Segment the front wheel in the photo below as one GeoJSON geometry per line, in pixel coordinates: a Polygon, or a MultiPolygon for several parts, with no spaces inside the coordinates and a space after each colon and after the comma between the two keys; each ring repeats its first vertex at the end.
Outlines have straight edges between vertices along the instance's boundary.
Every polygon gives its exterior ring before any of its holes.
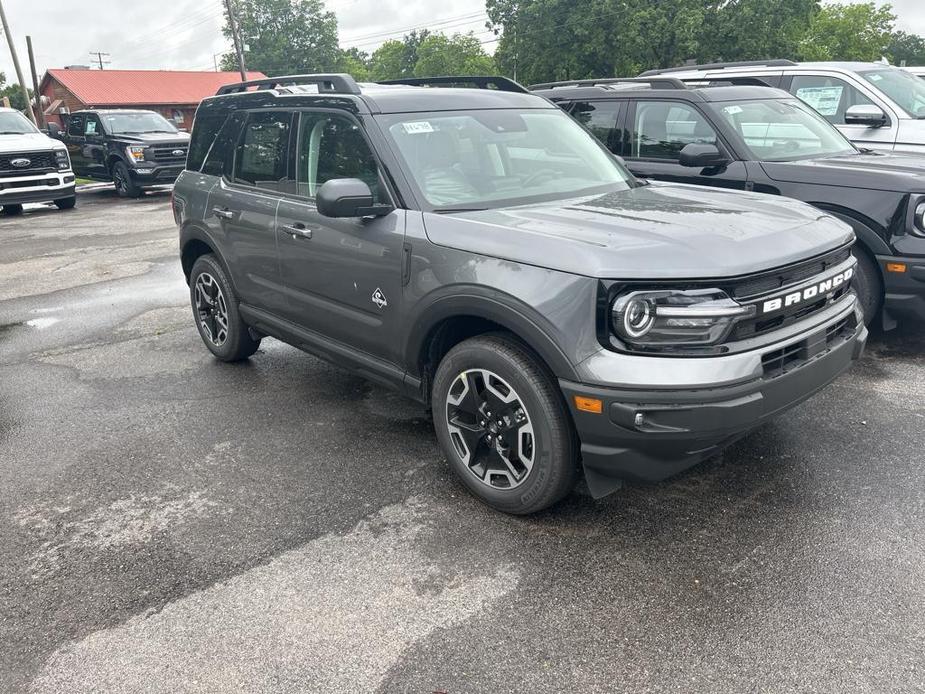
{"type": "Polygon", "coordinates": [[[576,440],[568,412],[554,381],[535,357],[515,340],[503,335],[486,335],[467,340],[453,347],[439,364],[433,383],[432,402],[436,434],[451,467],[471,492],[495,509],[514,514],[529,514],[548,507],[563,498],[573,487],[577,470],[576,440]]]}
{"type": "Polygon", "coordinates": [[[214,255],[206,254],[196,260],[190,273],[190,298],[196,326],[206,347],[220,360],[230,362],[246,359],[257,351],[261,340],[252,337],[238,310],[238,302],[223,268],[214,255]]]}
{"type": "Polygon", "coordinates": [[[883,300],[883,288],[878,267],[865,250],[855,248],[852,252],[858,262],[853,281],[853,285],[863,312],[865,324],[869,326],[880,310],[883,300]]]}
{"type": "Polygon", "coordinates": [[[136,198],[141,195],[142,190],[132,179],[128,168],[124,162],[119,161],[114,164],[112,171],[112,177],[117,194],[121,197],[136,198]]]}
{"type": "Polygon", "coordinates": [[[71,197],[54,200],[54,204],[61,210],[65,210],[74,208],[76,204],[76,196],[71,196],[71,197]]]}
{"type": "Polygon", "coordinates": [[[19,215],[23,213],[23,204],[8,204],[3,206],[3,214],[11,216],[19,215]]]}

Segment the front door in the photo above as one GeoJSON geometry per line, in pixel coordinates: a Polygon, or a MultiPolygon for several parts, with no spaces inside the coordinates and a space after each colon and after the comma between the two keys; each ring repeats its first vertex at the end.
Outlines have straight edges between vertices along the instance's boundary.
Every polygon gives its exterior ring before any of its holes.
{"type": "Polygon", "coordinates": [[[105,178],[107,175],[105,135],[102,124],[98,116],[94,114],[87,114],[84,126],[84,142],[82,150],[83,165],[86,171],[86,175],[96,178],[105,178]]]}
{"type": "Polygon", "coordinates": [[[377,161],[358,121],[346,114],[323,111],[306,111],[301,114],[298,130],[296,154],[297,195],[281,200],[277,214],[281,275],[289,301],[288,316],[291,321],[326,338],[347,344],[382,360],[397,363],[400,347],[397,343],[399,325],[405,213],[402,209],[378,218],[328,218],[318,214],[314,199],[322,183],[335,178],[358,178],[369,184],[377,202],[389,202],[390,198],[381,178],[377,161]]]}
{"type": "Polygon", "coordinates": [[[730,149],[723,143],[708,119],[695,105],[687,102],[654,99],[636,101],[630,108],[627,120],[629,139],[624,154],[625,161],[634,175],[643,178],[743,190],[747,187],[747,172],[744,162],[733,159],[730,149]],[[716,145],[727,157],[728,163],[720,167],[687,167],[679,164],[679,155],[684,146],[691,143],[716,145]]]}

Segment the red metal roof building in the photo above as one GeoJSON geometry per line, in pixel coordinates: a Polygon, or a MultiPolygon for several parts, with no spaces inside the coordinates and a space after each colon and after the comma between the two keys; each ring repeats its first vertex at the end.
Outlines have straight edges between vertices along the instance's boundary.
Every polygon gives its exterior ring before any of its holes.
{"type": "MultiPolygon", "coordinates": [[[[203,98],[215,94],[220,86],[241,81],[238,72],[130,70],[50,69],[44,74],[39,91],[47,100],[44,108],[46,120],[62,124],[60,115],[86,108],[129,108],[154,110],[169,118],[175,118],[182,128],[187,129],[191,127],[196,107],[203,98]]],[[[248,72],[248,80],[266,77],[262,72],[248,72]]]]}

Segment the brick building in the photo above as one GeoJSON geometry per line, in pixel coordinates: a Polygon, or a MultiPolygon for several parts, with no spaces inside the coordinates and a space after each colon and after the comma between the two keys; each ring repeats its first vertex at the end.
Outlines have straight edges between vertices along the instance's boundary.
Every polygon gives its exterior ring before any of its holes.
{"type": "MultiPolygon", "coordinates": [[[[196,107],[203,98],[214,94],[223,85],[241,81],[238,72],[129,70],[48,69],[40,85],[46,121],[63,125],[61,116],[84,108],[126,108],[154,110],[166,117],[176,119],[180,128],[191,129],[196,107]]],[[[250,72],[247,79],[259,79],[266,76],[259,72],[250,72]]]]}

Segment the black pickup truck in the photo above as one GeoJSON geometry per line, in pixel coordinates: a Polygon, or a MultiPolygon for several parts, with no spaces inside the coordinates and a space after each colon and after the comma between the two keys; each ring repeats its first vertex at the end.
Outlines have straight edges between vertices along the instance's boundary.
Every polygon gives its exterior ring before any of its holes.
{"type": "Polygon", "coordinates": [[[189,134],[178,130],[172,123],[156,112],[145,110],[114,110],[94,109],[78,111],[70,114],[62,131],[56,124],[49,124],[48,134],[64,142],[67,146],[74,171],[78,176],[103,181],[113,181],[118,194],[125,197],[137,197],[148,187],[173,183],[184,167],[189,146],[189,134]]]}

